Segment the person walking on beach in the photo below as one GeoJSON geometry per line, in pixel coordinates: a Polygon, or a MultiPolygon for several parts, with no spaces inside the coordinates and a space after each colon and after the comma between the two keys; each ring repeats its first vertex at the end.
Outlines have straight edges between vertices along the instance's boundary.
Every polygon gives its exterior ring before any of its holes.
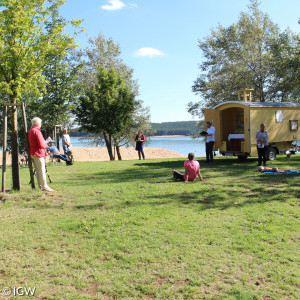
{"type": "Polygon", "coordinates": [[[184,174],[181,173],[176,170],[173,169],[172,171],[174,179],[178,179],[185,182],[186,183],[188,183],[188,181],[195,181],[198,174],[200,181],[206,182],[202,177],[201,173],[200,172],[200,166],[199,162],[194,160],[195,156],[194,153],[190,153],[189,152],[188,157],[189,160],[184,162],[185,172],[184,174]]]}
{"type": "Polygon", "coordinates": [[[30,155],[34,166],[39,187],[44,191],[52,192],[53,190],[47,185],[46,178],[45,157],[47,156],[46,149],[48,148],[41,132],[41,124],[42,122],[40,118],[36,117],[31,120],[32,128],[28,132],[28,139],[30,151],[30,155]]]}
{"type": "Polygon", "coordinates": [[[266,164],[268,151],[269,141],[268,143],[269,138],[269,134],[266,128],[265,124],[262,123],[260,126],[260,130],[257,131],[256,134],[257,147],[258,157],[258,166],[262,166],[261,165],[263,161],[264,166],[267,166],[267,162],[266,164]]]}
{"type": "Polygon", "coordinates": [[[141,160],[141,154],[144,160],[145,158],[144,152],[143,150],[145,139],[145,135],[144,135],[142,130],[140,129],[137,134],[135,139],[136,143],[136,149],[138,152],[139,160],[141,160]]]}
{"type": "Polygon", "coordinates": [[[215,127],[213,126],[211,121],[207,121],[207,133],[205,137],[206,137],[206,144],[205,142],[206,148],[206,163],[210,163],[209,162],[213,163],[213,148],[215,141],[215,127]]]}

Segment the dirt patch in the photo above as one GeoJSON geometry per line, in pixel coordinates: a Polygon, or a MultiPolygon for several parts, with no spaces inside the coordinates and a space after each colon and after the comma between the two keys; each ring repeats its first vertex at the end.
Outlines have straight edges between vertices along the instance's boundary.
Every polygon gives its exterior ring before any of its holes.
{"type": "Polygon", "coordinates": [[[96,296],[98,293],[98,288],[99,284],[95,283],[93,284],[88,287],[84,289],[79,290],[77,291],[83,294],[87,294],[92,296],[96,296]]]}
{"type": "Polygon", "coordinates": [[[154,283],[153,281],[153,285],[158,286],[160,286],[169,282],[169,278],[165,277],[162,277],[158,278],[154,283]]]}

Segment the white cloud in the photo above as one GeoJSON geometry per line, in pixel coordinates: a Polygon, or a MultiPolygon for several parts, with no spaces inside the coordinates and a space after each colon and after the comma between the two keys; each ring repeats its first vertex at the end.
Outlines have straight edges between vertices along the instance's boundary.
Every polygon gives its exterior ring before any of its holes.
{"type": "Polygon", "coordinates": [[[127,4],[131,7],[138,8],[138,5],[134,3],[129,3],[127,4]]]}
{"type": "Polygon", "coordinates": [[[125,5],[122,1],[118,0],[108,0],[108,3],[110,4],[103,5],[100,7],[104,10],[106,10],[110,11],[122,9],[125,5]]]}
{"type": "Polygon", "coordinates": [[[159,56],[166,55],[160,50],[149,47],[143,47],[145,48],[141,48],[134,53],[135,56],[159,56]]]}

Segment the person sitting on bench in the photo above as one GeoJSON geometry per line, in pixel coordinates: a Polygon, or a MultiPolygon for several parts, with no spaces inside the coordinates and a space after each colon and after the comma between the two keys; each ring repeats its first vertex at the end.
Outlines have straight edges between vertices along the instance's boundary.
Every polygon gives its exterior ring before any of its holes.
{"type": "Polygon", "coordinates": [[[67,162],[65,163],[68,165],[72,165],[72,160],[71,162],[68,156],[69,155],[64,154],[60,154],[58,148],[55,146],[53,141],[50,141],[49,144],[49,149],[48,147],[47,151],[50,152],[51,157],[60,159],[67,162]]]}

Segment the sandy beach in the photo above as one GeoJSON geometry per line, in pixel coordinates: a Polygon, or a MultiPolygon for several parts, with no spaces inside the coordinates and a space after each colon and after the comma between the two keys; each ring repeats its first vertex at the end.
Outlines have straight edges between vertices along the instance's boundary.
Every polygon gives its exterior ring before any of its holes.
{"type": "MultiPolygon", "coordinates": [[[[78,161],[109,161],[109,156],[106,147],[89,148],[85,147],[72,147],[75,162],[78,161]]],[[[144,151],[146,159],[152,159],[173,158],[184,158],[185,156],[179,153],[169,150],[158,148],[150,148],[146,147],[148,148],[144,148],[144,151]]],[[[121,155],[123,160],[133,160],[138,159],[138,153],[134,147],[121,147],[121,155]]],[[[11,164],[11,155],[7,155],[7,164],[11,164]]],[[[0,154],[0,164],[2,164],[2,151],[0,154]]],[[[64,153],[61,147],[60,149],[60,153],[64,153]]]]}

